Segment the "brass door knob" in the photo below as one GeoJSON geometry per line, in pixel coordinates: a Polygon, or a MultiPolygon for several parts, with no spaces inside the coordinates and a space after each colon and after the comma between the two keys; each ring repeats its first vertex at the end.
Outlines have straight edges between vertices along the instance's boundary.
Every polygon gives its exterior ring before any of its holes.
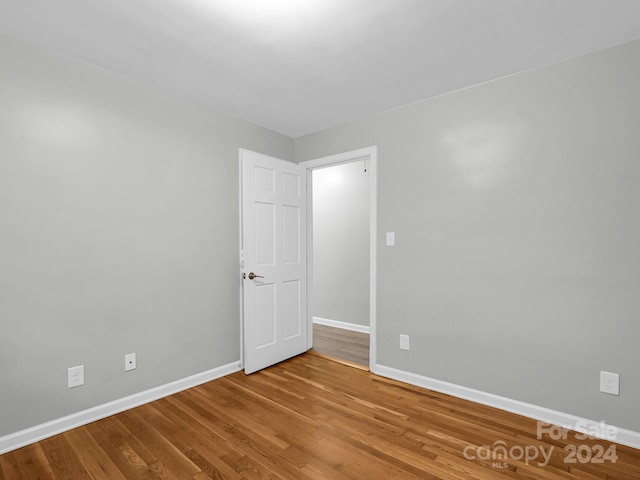
{"type": "Polygon", "coordinates": [[[254,274],[256,273],[250,272],[248,276],[249,279],[252,280],[256,278],[265,278],[262,276],[258,275],[254,274]]]}

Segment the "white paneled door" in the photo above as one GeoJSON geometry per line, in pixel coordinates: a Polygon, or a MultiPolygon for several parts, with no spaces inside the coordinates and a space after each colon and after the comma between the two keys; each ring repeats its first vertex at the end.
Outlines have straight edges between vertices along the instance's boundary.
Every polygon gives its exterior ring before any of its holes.
{"type": "Polygon", "coordinates": [[[306,170],[296,164],[246,150],[240,149],[242,201],[242,246],[244,370],[249,374],[304,352],[308,349],[307,321],[306,204],[306,170]]]}

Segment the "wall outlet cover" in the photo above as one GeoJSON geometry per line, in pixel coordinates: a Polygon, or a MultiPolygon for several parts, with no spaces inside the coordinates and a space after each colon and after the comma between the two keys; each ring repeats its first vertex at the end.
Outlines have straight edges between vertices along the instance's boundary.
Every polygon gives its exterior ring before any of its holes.
{"type": "Polygon", "coordinates": [[[400,334],[400,349],[403,350],[410,350],[410,340],[409,335],[404,334],[400,334]]]}
{"type": "Polygon", "coordinates": [[[72,388],[84,385],[84,365],[68,368],[68,388],[72,388]]]}
{"type": "Polygon", "coordinates": [[[620,389],[619,380],[619,374],[604,371],[600,371],[600,390],[601,392],[613,395],[619,395],[619,387],[620,389]]]}

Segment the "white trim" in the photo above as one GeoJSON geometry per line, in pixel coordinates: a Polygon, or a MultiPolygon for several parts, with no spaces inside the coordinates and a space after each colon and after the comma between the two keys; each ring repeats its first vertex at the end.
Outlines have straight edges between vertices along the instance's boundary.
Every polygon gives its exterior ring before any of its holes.
{"type": "Polygon", "coordinates": [[[313,204],[312,200],[313,196],[313,176],[311,168],[307,168],[306,172],[307,192],[306,209],[307,207],[307,233],[306,237],[307,241],[306,249],[307,275],[307,311],[308,331],[307,346],[309,350],[313,347],[313,328],[312,323],[313,301],[313,280],[314,276],[313,255],[313,204]]]}
{"type": "Polygon", "coordinates": [[[299,165],[303,166],[307,169],[312,169],[321,168],[344,163],[350,163],[365,159],[369,157],[377,157],[377,146],[373,146],[360,149],[315,159],[299,162],[299,165]]]}
{"type": "Polygon", "coordinates": [[[88,409],[38,425],[4,436],[0,438],[0,455],[8,452],[64,432],[153,401],[219,378],[241,370],[238,361],[231,363],[141,392],[125,397],[88,409]]]}
{"type": "Polygon", "coordinates": [[[371,147],[369,150],[369,165],[371,177],[370,184],[370,283],[370,338],[369,363],[370,371],[377,363],[377,212],[378,164],[377,147],[371,147]]]}
{"type": "Polygon", "coordinates": [[[239,326],[240,330],[239,335],[240,367],[244,369],[245,358],[244,335],[244,281],[243,276],[245,272],[244,269],[244,257],[243,234],[243,176],[242,172],[243,168],[243,157],[246,149],[242,148],[239,148],[238,155],[238,187],[239,197],[238,201],[239,215],[239,265],[240,269],[239,273],[240,277],[239,284],[239,309],[240,317],[239,326]]]}
{"type": "Polygon", "coordinates": [[[369,334],[370,332],[370,326],[361,325],[345,322],[318,317],[313,316],[313,323],[352,331],[369,334]]]}
{"type": "MultiPolygon", "coordinates": [[[[382,365],[376,365],[371,371],[378,375],[449,395],[531,418],[536,420],[574,430],[596,432],[601,431],[601,422],[583,418],[578,416],[562,412],[477,390],[382,365]]],[[[617,433],[613,442],[635,448],[640,450],[640,433],[626,429],[616,427],[617,433]]]]}
{"type": "MultiPolygon", "coordinates": [[[[310,327],[312,322],[312,295],[313,281],[312,254],[313,250],[312,237],[312,177],[311,173],[313,169],[321,168],[339,164],[344,164],[362,160],[369,161],[370,186],[370,267],[369,308],[370,312],[369,325],[370,345],[369,354],[369,365],[372,372],[376,365],[377,357],[376,325],[377,311],[377,189],[378,182],[377,177],[378,161],[377,146],[373,146],[298,163],[307,169],[307,247],[308,277],[307,281],[308,291],[308,319],[310,327]]],[[[312,348],[312,328],[310,328],[308,346],[312,348]]]]}

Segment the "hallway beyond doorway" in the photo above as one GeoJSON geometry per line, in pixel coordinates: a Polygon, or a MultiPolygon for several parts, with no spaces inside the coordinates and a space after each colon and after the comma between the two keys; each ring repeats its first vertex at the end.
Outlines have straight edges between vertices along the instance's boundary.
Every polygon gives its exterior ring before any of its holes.
{"type": "Polygon", "coordinates": [[[315,323],[313,325],[313,347],[310,353],[320,354],[319,356],[361,369],[368,370],[369,360],[369,334],[315,323]]]}

